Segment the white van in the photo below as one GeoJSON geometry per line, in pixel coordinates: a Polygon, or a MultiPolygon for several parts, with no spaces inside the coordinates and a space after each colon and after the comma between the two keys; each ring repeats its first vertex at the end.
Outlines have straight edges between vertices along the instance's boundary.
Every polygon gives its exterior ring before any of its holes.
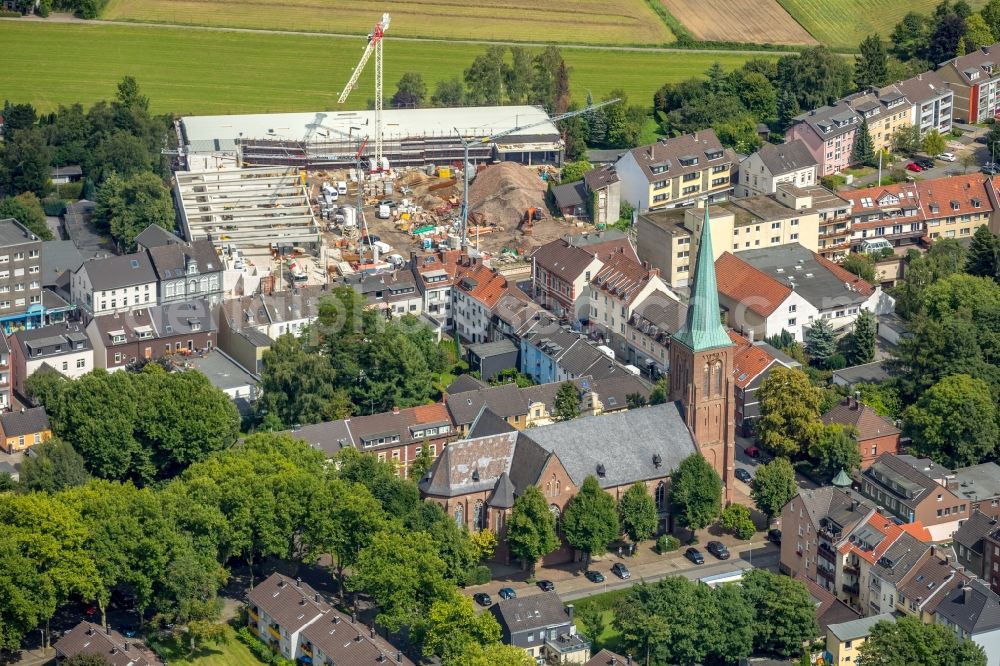
{"type": "Polygon", "coordinates": [[[338,181],[337,186],[337,192],[341,195],[346,195],[348,192],[347,185],[346,181],[338,181]]]}

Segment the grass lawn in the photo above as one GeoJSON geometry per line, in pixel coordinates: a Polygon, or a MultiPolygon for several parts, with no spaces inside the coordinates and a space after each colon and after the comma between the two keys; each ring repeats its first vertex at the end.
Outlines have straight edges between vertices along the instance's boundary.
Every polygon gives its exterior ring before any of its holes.
{"type": "Polygon", "coordinates": [[[391,14],[390,35],[420,37],[603,44],[665,44],[674,41],[673,33],[644,0],[550,0],[542,4],[531,0],[506,0],[502,3],[471,3],[454,0],[383,0],[377,4],[344,0],[298,0],[292,3],[263,3],[256,0],[112,0],[101,16],[106,19],[179,24],[367,35],[384,11],[391,14]]]}
{"type": "MultiPolygon", "coordinates": [[[[126,73],[136,76],[155,113],[208,114],[311,111],[335,108],[337,98],[365,44],[362,38],[256,34],[152,27],[0,21],[0,41],[11,56],[0,72],[0,97],[15,102],[30,102],[43,112],[53,111],[58,105],[80,102],[87,106],[97,100],[113,98],[116,84],[126,73]]],[[[614,88],[624,88],[630,103],[648,105],[661,84],[701,75],[716,60],[727,70],[740,66],[750,55],[691,52],[668,53],[566,49],[563,54],[571,68],[572,99],[583,102],[589,89],[597,99],[614,88]]],[[[386,98],[391,96],[401,75],[408,70],[421,73],[431,91],[436,81],[462,76],[463,71],[485,47],[414,41],[387,41],[385,45],[386,98]]],[[[364,108],[374,89],[372,62],[344,107],[364,108]]]]}
{"type": "Polygon", "coordinates": [[[593,653],[605,648],[614,651],[618,651],[620,640],[620,633],[612,625],[614,614],[614,607],[628,593],[627,589],[601,593],[573,601],[574,607],[577,611],[587,606],[594,605],[601,611],[602,623],[604,627],[601,633],[596,637],[588,636],[594,644],[593,653]]]}
{"type": "Polygon", "coordinates": [[[229,641],[223,644],[211,645],[197,650],[193,656],[188,655],[187,646],[178,645],[174,639],[156,642],[158,654],[172,666],[255,666],[264,664],[252,654],[244,643],[240,641],[232,627],[226,624],[226,633],[229,641]]]}
{"type": "MultiPolygon", "coordinates": [[[[940,0],[779,0],[780,4],[807,30],[820,42],[831,46],[855,48],[866,35],[878,33],[887,40],[895,25],[910,11],[930,15],[940,0]]],[[[973,10],[979,10],[987,0],[969,0],[973,10]]]]}
{"type": "Polygon", "coordinates": [[[658,122],[651,116],[646,119],[645,123],[643,126],[639,141],[640,145],[646,145],[656,142],[660,137],[665,136],[658,122]]]}

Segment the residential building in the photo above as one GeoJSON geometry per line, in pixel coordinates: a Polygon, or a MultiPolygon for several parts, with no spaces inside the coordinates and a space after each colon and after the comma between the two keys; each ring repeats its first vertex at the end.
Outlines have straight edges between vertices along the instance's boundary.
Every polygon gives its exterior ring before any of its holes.
{"type": "Polygon", "coordinates": [[[990,578],[990,572],[987,566],[990,560],[987,550],[987,540],[990,535],[1000,529],[997,519],[977,511],[973,511],[968,520],[964,521],[953,536],[953,547],[957,556],[957,563],[966,568],[969,573],[989,582],[990,578]]]}
{"type": "Polygon", "coordinates": [[[323,285],[311,285],[297,288],[293,290],[259,295],[258,301],[266,316],[266,325],[261,318],[263,328],[259,330],[273,340],[287,333],[299,337],[307,326],[313,323],[318,318],[320,301],[327,293],[327,287],[323,285]]]}
{"type": "Polygon", "coordinates": [[[603,649],[592,657],[584,666],[631,666],[632,660],[631,656],[625,657],[606,649],[603,649]]]}
{"type": "Polygon", "coordinates": [[[463,258],[457,270],[455,286],[451,289],[452,299],[452,315],[455,333],[464,341],[476,343],[489,341],[493,309],[506,291],[518,289],[502,275],[482,263],[480,259],[463,258]]]}
{"type": "Polygon", "coordinates": [[[934,541],[940,542],[949,540],[962,521],[967,520],[971,514],[970,501],[959,497],[943,483],[949,471],[938,467],[929,460],[917,459],[910,456],[884,453],[859,476],[858,482],[861,493],[907,523],[920,522],[930,531],[934,541]]]}
{"type": "Polygon", "coordinates": [[[953,630],[960,641],[970,640],[984,649],[987,664],[1000,664],[1000,596],[980,580],[973,579],[966,582],[951,583],[942,600],[938,603],[934,613],[934,622],[953,630]]]}
{"type": "Polygon", "coordinates": [[[1000,68],[996,67],[1000,59],[1000,43],[988,46],[984,46],[968,54],[954,58],[938,65],[935,73],[948,84],[954,94],[954,98],[952,115],[956,121],[973,124],[986,122],[1000,114],[1000,68]]]}
{"type": "Polygon", "coordinates": [[[592,223],[596,225],[603,225],[608,226],[615,223],[620,218],[621,210],[621,182],[613,164],[605,166],[588,171],[584,176],[584,181],[588,195],[592,197],[593,213],[592,223]]]}
{"type": "Polygon", "coordinates": [[[925,217],[916,183],[902,183],[843,192],[842,196],[851,202],[851,219],[845,231],[851,252],[863,251],[862,243],[867,239],[881,238],[888,241],[895,247],[906,247],[918,244],[926,232],[925,217]]]}
{"type": "Polygon", "coordinates": [[[814,186],[818,183],[817,170],[817,162],[808,148],[800,139],[782,144],[767,143],[741,161],[739,171],[739,183],[736,188],[737,196],[745,197],[774,194],[779,184],[785,183],[800,187],[814,186]]]}
{"type": "Polygon", "coordinates": [[[772,336],[787,330],[798,341],[804,341],[803,328],[819,316],[816,308],[787,284],[754,267],[735,255],[726,252],[714,263],[720,303],[725,312],[727,324],[744,335],[758,339],[772,336]]]}
{"type": "Polygon", "coordinates": [[[635,148],[623,154],[616,163],[615,169],[621,184],[621,197],[641,213],[654,209],[693,205],[697,200],[713,202],[728,198],[733,189],[732,177],[737,158],[732,151],[723,147],[712,128],[673,138],[663,138],[652,144],[635,148]]]}
{"type": "Polygon", "coordinates": [[[869,363],[853,366],[839,370],[834,371],[832,377],[834,385],[851,389],[856,385],[860,383],[873,383],[877,384],[889,379],[890,375],[885,369],[881,360],[869,363]]]}
{"type": "Polygon", "coordinates": [[[259,375],[246,369],[220,349],[184,356],[182,361],[174,363],[175,368],[179,366],[185,370],[201,372],[213,386],[226,394],[234,403],[242,416],[252,415],[254,405],[260,393],[259,386],[261,379],[259,375]]]}
{"type": "Polygon", "coordinates": [[[532,281],[533,295],[537,302],[558,316],[569,318],[573,321],[586,320],[590,313],[589,303],[586,299],[588,285],[609,257],[620,250],[634,259],[638,258],[627,237],[616,229],[603,232],[565,237],[538,247],[532,254],[532,281]]]}
{"type": "Polygon", "coordinates": [[[362,296],[365,303],[365,307],[381,311],[388,316],[402,316],[408,313],[419,317],[423,312],[424,297],[418,290],[415,275],[409,270],[403,269],[389,272],[373,273],[360,273],[346,277],[345,282],[362,296]]]}
{"type": "Polygon", "coordinates": [[[13,389],[21,395],[26,395],[24,381],[44,364],[58,371],[69,378],[74,379],[93,370],[95,366],[94,351],[89,338],[79,324],[58,324],[35,329],[17,331],[8,338],[11,354],[11,378],[13,389]]]}
{"type": "MultiPolygon", "coordinates": [[[[786,327],[792,333],[794,328],[810,325],[812,318],[825,318],[835,331],[845,331],[851,328],[861,309],[866,309],[876,315],[891,314],[894,310],[894,300],[877,285],[872,285],[838,265],[798,244],[790,244],[764,249],[743,251],[735,255],[737,259],[768,275],[781,284],[786,285],[809,306],[789,312],[786,327]]],[[[733,328],[739,329],[742,324],[737,313],[733,328]]]]}
{"type": "Polygon", "coordinates": [[[860,648],[866,641],[874,625],[882,622],[895,623],[895,616],[891,613],[883,613],[839,624],[832,624],[827,627],[826,640],[826,647],[824,658],[830,665],[849,664],[856,664],[860,658],[860,648]]]}
{"type": "Polygon", "coordinates": [[[263,306],[259,296],[254,295],[225,301],[218,307],[218,346],[245,369],[253,373],[260,374],[263,370],[263,353],[271,347],[273,341],[266,333],[268,320],[267,311],[263,306]]]}
{"type": "Polygon", "coordinates": [[[824,425],[838,424],[852,429],[852,438],[856,441],[859,451],[862,470],[867,469],[884,453],[898,454],[900,447],[900,429],[890,420],[877,414],[875,410],[860,401],[858,393],[851,397],[847,397],[822,415],[821,419],[824,425]]]}
{"type": "MultiPolygon", "coordinates": [[[[817,252],[822,256],[831,260],[838,260],[845,256],[850,251],[850,229],[852,205],[848,199],[821,186],[816,186],[811,188],[805,188],[804,192],[812,196],[812,204],[818,215],[818,247],[817,252]]],[[[786,190],[792,186],[784,186],[786,190]]]]}
{"type": "Polygon", "coordinates": [[[729,335],[734,345],[733,366],[732,372],[734,385],[735,411],[735,426],[743,437],[752,436],[754,420],[760,416],[759,400],[756,395],[760,386],[770,373],[771,369],[779,366],[789,368],[801,367],[800,363],[763,343],[754,343],[735,332],[730,330],[729,335]]]}
{"type": "Polygon", "coordinates": [[[948,549],[932,546],[929,557],[923,559],[915,565],[897,586],[897,594],[895,610],[898,614],[915,617],[926,623],[932,623],[937,605],[944,597],[949,586],[955,582],[968,580],[969,576],[960,571],[954,554],[948,549]]]}
{"type": "Polygon", "coordinates": [[[972,511],[978,511],[992,518],[1000,518],[1000,465],[994,462],[988,462],[977,465],[955,469],[947,480],[948,485],[958,496],[969,500],[972,511]]]}
{"type": "Polygon", "coordinates": [[[498,341],[474,344],[466,346],[467,360],[471,372],[478,372],[480,377],[487,382],[493,380],[497,374],[505,370],[517,368],[518,347],[508,339],[504,338],[498,341]]]}
{"type": "MultiPolygon", "coordinates": [[[[679,303],[679,299],[660,277],[660,270],[641,263],[624,253],[620,252],[611,256],[590,281],[590,301],[589,332],[592,338],[603,340],[605,344],[612,344],[612,335],[623,341],[627,336],[627,326],[632,317],[635,305],[656,292],[679,303]]],[[[624,343],[620,347],[624,352],[624,343]]]]}
{"type": "Polygon", "coordinates": [[[57,662],[81,655],[97,655],[110,666],[162,666],[163,662],[138,639],[125,637],[116,630],[87,621],[82,621],[64,633],[53,645],[57,662]]]}
{"type": "Polygon", "coordinates": [[[13,403],[11,397],[11,387],[12,383],[11,370],[11,354],[6,337],[0,334],[0,410],[8,409],[13,403]]]}
{"type": "Polygon", "coordinates": [[[984,569],[989,572],[986,578],[991,588],[996,592],[1000,593],[1000,528],[987,535],[983,553],[984,561],[984,569]]]}
{"type": "Polygon", "coordinates": [[[669,350],[670,338],[682,327],[686,318],[687,306],[679,302],[673,294],[669,295],[660,291],[654,291],[641,300],[636,300],[632,308],[632,313],[626,324],[626,332],[624,336],[612,335],[612,346],[621,361],[640,369],[644,375],[653,382],[669,370],[669,350]]]}
{"type": "Polygon", "coordinates": [[[922,136],[935,129],[945,136],[952,131],[954,99],[955,94],[950,86],[942,77],[939,71],[928,71],[906,80],[895,83],[894,87],[907,97],[911,104],[910,125],[919,127],[922,136]]]}
{"type": "Polygon", "coordinates": [[[0,413],[0,446],[8,453],[23,451],[50,438],[52,434],[48,417],[44,407],[22,408],[16,411],[0,413]]]}
{"type": "Polygon", "coordinates": [[[41,268],[41,257],[42,241],[16,219],[0,219],[0,323],[7,334],[16,326],[38,325],[42,323],[43,306],[42,301],[41,268]]]}
{"type": "Polygon", "coordinates": [[[442,402],[404,409],[395,408],[389,412],[356,416],[346,419],[297,427],[291,432],[292,436],[308,443],[311,447],[321,449],[331,458],[347,446],[373,454],[381,461],[391,461],[397,465],[403,476],[407,475],[413,460],[420,456],[424,447],[428,447],[432,457],[436,456],[445,448],[446,442],[455,435],[447,408],[442,402]]]}
{"type": "Polygon", "coordinates": [[[208,303],[201,300],[139,309],[127,314],[111,314],[94,317],[87,326],[87,333],[93,346],[96,367],[112,371],[124,369],[130,364],[162,358],[175,354],[189,354],[211,349],[217,345],[217,329],[208,303]]]}
{"type": "MultiPolygon", "coordinates": [[[[713,207],[709,213],[712,239],[716,254],[715,259],[730,248],[735,252],[751,249],[766,248],[796,243],[814,251],[818,249],[819,212],[811,207],[813,202],[813,192],[782,183],[774,195],[760,195],[723,202],[713,207]]],[[[661,271],[664,280],[670,287],[687,286],[693,267],[692,258],[697,252],[697,240],[704,211],[696,208],[651,212],[638,217],[637,232],[639,257],[661,271]]],[[[816,188],[822,193],[827,191],[822,188],[816,188]]]]}
{"type": "Polygon", "coordinates": [[[860,116],[842,99],[831,106],[824,106],[801,114],[794,118],[785,135],[786,143],[798,140],[803,141],[818,164],[818,177],[838,173],[851,165],[855,137],[860,125],[860,116]]]}
{"type": "Polygon", "coordinates": [[[894,84],[878,89],[872,89],[855,93],[844,98],[850,108],[854,110],[867,124],[874,151],[892,151],[893,145],[892,137],[896,131],[912,124],[912,105],[905,95],[894,84]]]}
{"type": "Polygon", "coordinates": [[[589,210],[589,195],[584,180],[557,185],[551,188],[552,195],[556,206],[563,217],[568,220],[582,220],[589,221],[590,217],[589,210]]]}
{"type": "Polygon", "coordinates": [[[422,310],[427,316],[440,322],[446,329],[451,330],[453,325],[452,316],[452,292],[460,251],[454,250],[418,256],[415,252],[411,252],[409,266],[414,275],[418,289],[423,298],[422,310]]]}
{"type": "Polygon", "coordinates": [[[859,571],[856,588],[842,589],[849,603],[862,609],[866,615],[889,612],[894,609],[898,592],[897,587],[913,567],[931,556],[930,533],[918,523],[897,525],[881,513],[875,513],[865,525],[856,529],[841,549],[844,573],[850,575],[852,568],[859,571]]]}
{"type": "Polygon", "coordinates": [[[354,616],[348,616],[335,609],[312,587],[299,579],[293,579],[278,573],[273,573],[247,593],[248,626],[254,634],[286,659],[318,664],[356,665],[386,663],[413,665],[398,649],[379,636],[374,629],[361,624],[354,616]]]}
{"type": "Polygon", "coordinates": [[[70,285],[72,299],[81,308],[87,319],[108,314],[132,312],[132,310],[156,306],[158,278],[147,252],[138,252],[131,254],[87,260],[71,274],[70,285]]]}
{"type": "Polygon", "coordinates": [[[77,182],[81,182],[83,174],[82,169],[79,165],[68,165],[51,168],[51,181],[53,185],[59,185],[77,182]]]}
{"type": "MultiPolygon", "coordinates": [[[[146,250],[157,278],[157,303],[163,305],[198,300],[203,300],[214,306],[223,300],[223,279],[224,263],[217,253],[211,241],[203,240],[186,243],[177,238],[177,242],[166,242],[146,250]]],[[[147,237],[146,243],[158,242],[147,237]]]]}
{"type": "Polygon", "coordinates": [[[501,627],[501,642],[523,648],[533,658],[543,660],[547,663],[572,664],[583,664],[590,659],[590,642],[578,634],[573,619],[573,604],[565,606],[556,592],[547,592],[540,594],[500,600],[488,609],[501,627]]]}
{"type": "Polygon", "coordinates": [[[157,224],[151,224],[134,238],[137,248],[140,252],[167,245],[176,244],[185,244],[185,241],[170,231],[157,224]]]}

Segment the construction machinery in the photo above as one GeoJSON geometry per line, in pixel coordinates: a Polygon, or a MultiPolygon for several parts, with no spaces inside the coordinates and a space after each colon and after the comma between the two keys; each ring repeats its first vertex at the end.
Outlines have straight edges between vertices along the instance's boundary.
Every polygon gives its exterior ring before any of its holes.
{"type": "Polygon", "coordinates": [[[531,235],[533,230],[534,222],[542,220],[542,212],[540,208],[532,207],[527,209],[519,226],[519,230],[526,235],[531,235]]]}
{"type": "Polygon", "coordinates": [[[469,155],[469,146],[479,143],[486,143],[515,133],[551,122],[555,122],[591,112],[603,107],[619,102],[619,98],[587,106],[582,109],[565,113],[526,125],[516,127],[486,136],[474,139],[466,139],[457,128],[454,128],[463,146],[463,195],[461,209],[461,246],[463,250],[468,247],[468,203],[470,162],[469,155]]]}
{"type": "Polygon", "coordinates": [[[384,13],[380,22],[376,24],[372,32],[368,37],[368,43],[362,56],[338,100],[338,104],[343,104],[356,85],[361,73],[374,50],[375,56],[375,102],[374,107],[375,127],[374,154],[370,164],[371,170],[376,171],[384,170],[388,167],[383,157],[382,116],[383,94],[383,55],[382,44],[384,33],[388,30],[390,22],[390,13],[384,13]]]}

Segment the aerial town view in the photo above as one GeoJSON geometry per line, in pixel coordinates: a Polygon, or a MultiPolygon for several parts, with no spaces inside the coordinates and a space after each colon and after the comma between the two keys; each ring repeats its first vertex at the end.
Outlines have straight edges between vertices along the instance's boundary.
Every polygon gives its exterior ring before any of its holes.
{"type": "Polygon", "coordinates": [[[0,538],[0,666],[1000,666],[1000,0],[569,0],[462,3],[449,0],[311,0],[270,4],[253,0],[0,0],[0,538]]]}

